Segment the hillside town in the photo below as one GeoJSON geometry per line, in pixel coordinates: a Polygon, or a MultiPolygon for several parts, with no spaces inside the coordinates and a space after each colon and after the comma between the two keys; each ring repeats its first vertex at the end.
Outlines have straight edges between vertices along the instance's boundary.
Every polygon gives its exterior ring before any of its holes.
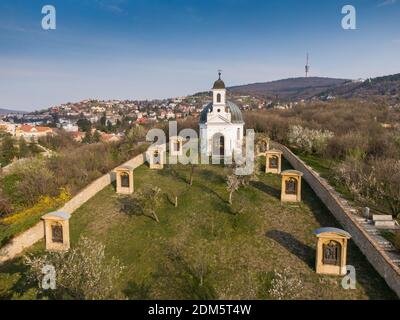
{"type": "MultiPolygon", "coordinates": [[[[208,93],[162,100],[142,101],[118,100],[85,100],[74,103],[66,103],[43,110],[25,114],[11,113],[0,116],[0,130],[5,131],[15,137],[31,141],[32,139],[36,141],[43,136],[54,134],[60,130],[64,130],[74,136],[76,141],[83,141],[89,126],[92,130],[92,134],[98,133],[103,141],[117,141],[123,136],[126,129],[136,125],[152,125],[158,122],[185,119],[189,117],[196,120],[205,106],[212,100],[208,93]]],[[[241,110],[262,109],[268,108],[287,109],[293,107],[293,103],[282,104],[278,103],[274,104],[271,100],[245,95],[233,95],[232,100],[240,106],[241,110]]]]}

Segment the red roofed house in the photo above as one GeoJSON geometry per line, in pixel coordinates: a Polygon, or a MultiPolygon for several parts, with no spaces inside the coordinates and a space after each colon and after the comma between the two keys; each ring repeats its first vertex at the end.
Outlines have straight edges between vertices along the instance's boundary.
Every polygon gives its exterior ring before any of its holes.
{"type": "Polygon", "coordinates": [[[18,138],[24,138],[25,140],[29,140],[33,139],[36,140],[41,137],[43,137],[49,134],[53,134],[53,129],[52,129],[48,127],[36,126],[26,125],[22,125],[16,128],[15,136],[18,138]]]}
{"type": "Polygon", "coordinates": [[[121,140],[121,137],[117,135],[113,134],[101,133],[101,140],[105,142],[116,142],[121,140]]]}
{"type": "Polygon", "coordinates": [[[76,131],[75,132],[71,132],[71,134],[73,138],[76,142],[82,142],[82,141],[86,134],[84,133],[86,132],[76,131]]]}

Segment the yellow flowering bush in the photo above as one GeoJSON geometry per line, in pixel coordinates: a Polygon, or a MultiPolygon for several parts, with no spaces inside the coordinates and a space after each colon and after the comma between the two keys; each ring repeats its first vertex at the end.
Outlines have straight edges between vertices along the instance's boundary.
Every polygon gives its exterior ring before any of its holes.
{"type": "Polygon", "coordinates": [[[40,197],[37,203],[33,207],[29,208],[8,216],[0,220],[0,223],[7,225],[13,224],[27,217],[37,215],[35,214],[45,213],[49,211],[49,209],[55,209],[65,204],[71,197],[70,193],[66,189],[61,189],[60,193],[57,197],[44,196],[40,197]]]}

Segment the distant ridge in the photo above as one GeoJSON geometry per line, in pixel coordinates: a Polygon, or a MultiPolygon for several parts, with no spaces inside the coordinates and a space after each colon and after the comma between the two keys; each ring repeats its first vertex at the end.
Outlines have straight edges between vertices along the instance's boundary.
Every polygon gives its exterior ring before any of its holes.
{"type": "Polygon", "coordinates": [[[15,113],[19,114],[28,113],[24,111],[13,110],[9,109],[4,109],[0,108],[0,115],[6,115],[12,113],[17,114],[15,113]]]}
{"type": "Polygon", "coordinates": [[[334,88],[330,88],[320,94],[325,96],[330,95],[335,97],[346,98],[358,98],[367,99],[371,97],[383,97],[397,103],[400,102],[400,73],[396,74],[390,75],[368,79],[364,81],[360,82],[354,82],[343,84],[334,88]]]}
{"type": "Polygon", "coordinates": [[[281,99],[305,99],[310,98],[328,90],[351,82],[351,80],[346,79],[342,79],[322,77],[300,77],[298,78],[292,78],[274,81],[270,82],[256,83],[244,85],[230,87],[229,90],[235,93],[240,94],[256,95],[269,96],[274,99],[277,95],[281,99]]]}

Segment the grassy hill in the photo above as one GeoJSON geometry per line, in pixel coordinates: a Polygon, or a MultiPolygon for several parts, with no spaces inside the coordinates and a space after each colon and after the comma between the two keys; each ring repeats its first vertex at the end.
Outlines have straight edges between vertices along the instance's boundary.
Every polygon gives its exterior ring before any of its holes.
{"type": "MultiPolygon", "coordinates": [[[[262,175],[260,180],[234,194],[232,207],[227,202],[228,197],[225,180],[227,169],[220,166],[201,166],[196,170],[193,187],[188,187],[189,168],[182,166],[167,166],[163,171],[153,171],[143,166],[135,170],[135,188],[140,189],[147,184],[160,187],[164,193],[162,204],[158,212],[160,224],[147,216],[127,214],[123,209],[124,197],[116,195],[112,186],[106,188],[74,213],[70,222],[72,247],[76,244],[81,236],[93,238],[106,245],[106,253],[109,258],[116,256],[126,267],[123,276],[116,285],[128,299],[273,299],[269,291],[276,273],[290,267],[294,276],[302,281],[302,289],[297,292],[297,298],[308,299],[367,299],[396,298],[382,279],[369,264],[352,241],[349,245],[349,264],[354,265],[357,271],[357,290],[345,290],[340,286],[341,278],[318,275],[314,271],[316,239],[312,231],[322,226],[338,226],[336,221],[306,184],[303,189],[303,204],[282,205],[280,201],[280,175],[262,175]],[[178,195],[179,205],[176,209],[169,199],[174,194],[178,195]]],[[[1,268],[0,273],[14,275],[23,270],[18,260],[1,268]]],[[[32,251],[39,252],[43,250],[44,243],[39,243],[32,251]]],[[[0,299],[2,290],[0,280],[0,299]]]]}

